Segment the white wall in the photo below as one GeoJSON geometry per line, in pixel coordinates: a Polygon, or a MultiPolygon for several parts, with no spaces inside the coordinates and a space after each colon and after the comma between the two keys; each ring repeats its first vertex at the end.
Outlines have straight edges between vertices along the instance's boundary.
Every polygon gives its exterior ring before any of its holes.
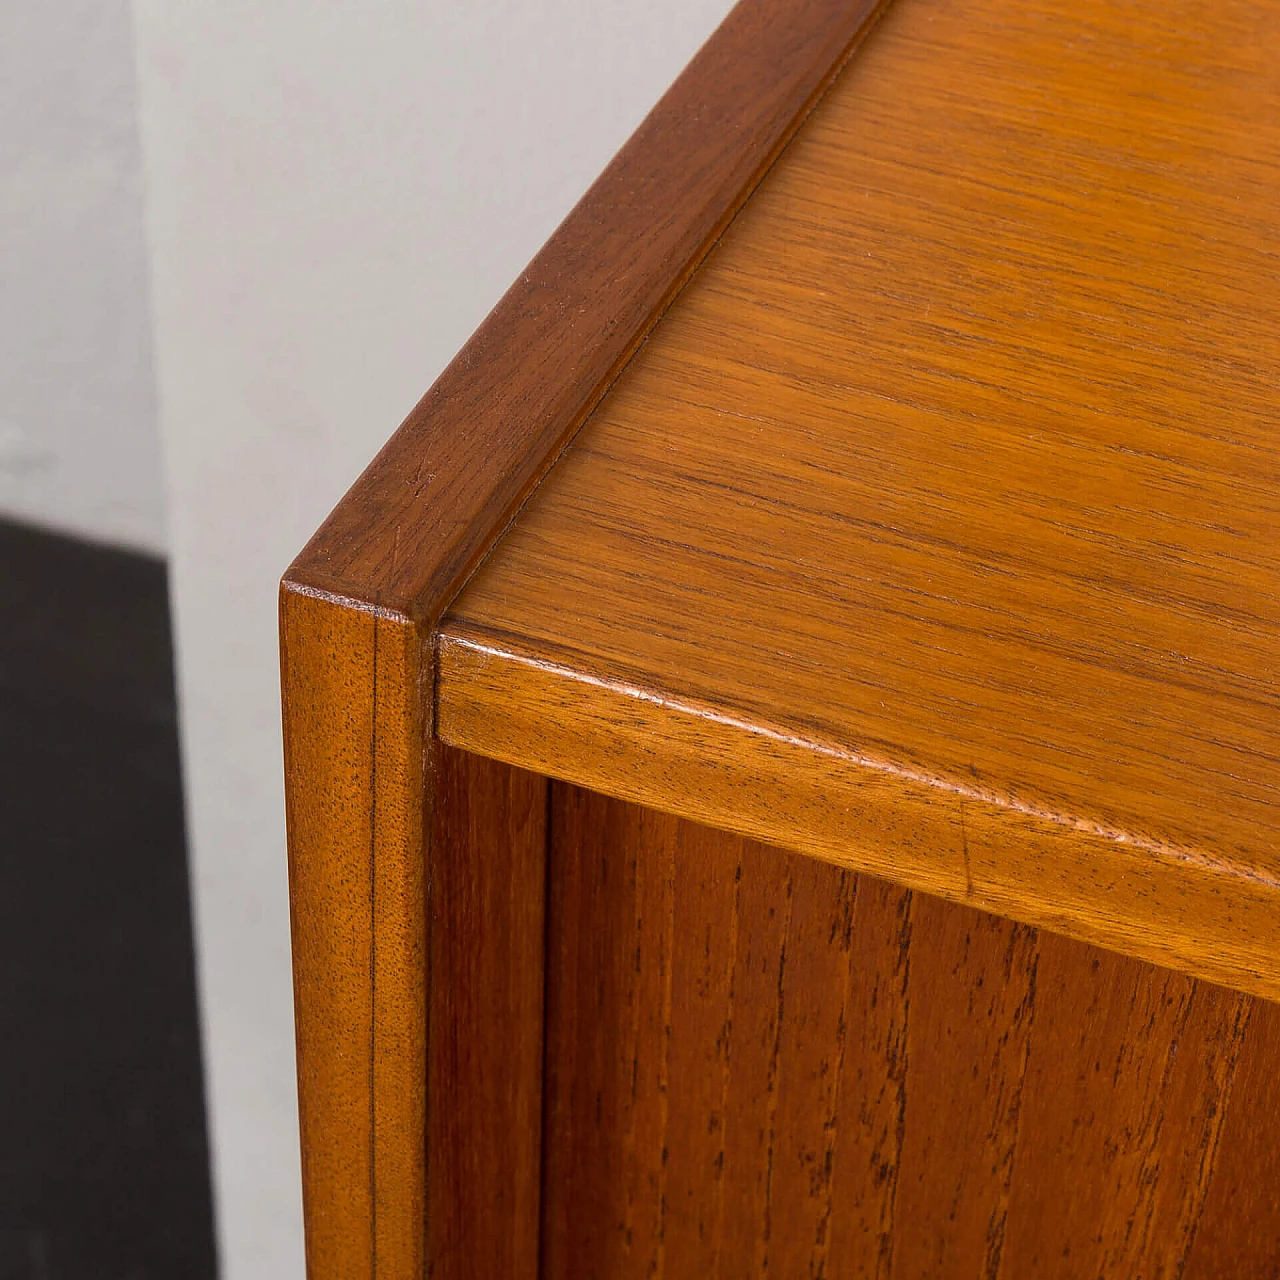
{"type": "Polygon", "coordinates": [[[44,3],[0,3],[0,514],[139,549],[159,552],[164,546],[163,495],[152,369],[129,0],[48,0],[44,3]]]}
{"type": "Polygon", "coordinates": [[[302,1274],[277,685],[275,587],[287,562],[730,6],[717,0],[366,0],[338,5],[284,0],[134,0],[162,424],[165,441],[188,792],[223,1271],[228,1280],[287,1280],[302,1274]]]}

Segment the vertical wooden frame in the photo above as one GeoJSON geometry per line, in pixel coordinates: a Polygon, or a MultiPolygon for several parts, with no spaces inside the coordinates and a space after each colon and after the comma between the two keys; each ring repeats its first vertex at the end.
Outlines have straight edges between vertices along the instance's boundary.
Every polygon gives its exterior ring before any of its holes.
{"type": "Polygon", "coordinates": [[[418,632],[405,618],[307,592],[286,589],[280,602],[288,818],[300,1110],[304,1128],[302,1157],[309,1274],[374,1275],[380,1261],[384,1274],[422,1274],[426,1249],[420,1195],[406,1196],[404,1190],[425,1184],[427,936],[425,855],[430,705],[421,677],[422,653],[418,632]]]}
{"type": "Polygon", "coordinates": [[[464,764],[433,741],[435,626],[454,595],[630,357],[871,25],[884,0],[742,0],[349,492],[284,576],[281,597],[282,674],[304,1200],[310,1280],[535,1274],[536,1268],[541,1009],[541,925],[538,783],[512,769],[464,764]],[[515,1019],[521,1021],[513,1053],[491,1054],[494,1037],[515,1019]]]}
{"type": "Polygon", "coordinates": [[[418,634],[405,619],[303,592],[285,591],[282,600],[287,768],[309,783],[305,794],[290,788],[289,815],[300,1108],[308,1123],[302,1151],[309,1271],[322,1275],[533,1275],[538,1255],[547,781],[529,773],[445,747],[429,735],[430,704],[418,634]]]}

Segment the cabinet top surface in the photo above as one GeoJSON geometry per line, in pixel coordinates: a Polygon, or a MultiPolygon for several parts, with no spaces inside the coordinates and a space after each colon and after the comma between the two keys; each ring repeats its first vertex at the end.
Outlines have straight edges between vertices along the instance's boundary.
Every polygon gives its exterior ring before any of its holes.
{"type": "Polygon", "coordinates": [[[445,617],[443,632],[648,696],[682,700],[720,718],[1091,828],[1230,863],[1268,878],[1280,872],[1280,235],[1280,21],[1268,3],[1129,0],[897,0],[445,617]]]}

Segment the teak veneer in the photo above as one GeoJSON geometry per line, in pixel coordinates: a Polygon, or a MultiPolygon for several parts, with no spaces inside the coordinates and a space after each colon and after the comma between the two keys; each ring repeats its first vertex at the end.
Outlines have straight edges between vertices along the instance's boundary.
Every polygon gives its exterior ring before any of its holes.
{"type": "Polygon", "coordinates": [[[1280,513],[1280,296],[1274,235],[1280,138],[1280,23],[1246,49],[1232,31],[1262,29],[1261,9],[1225,6],[1219,30],[1136,27],[1149,6],[916,2],[899,5],[775,168],[443,623],[439,733],[454,744],[832,859],[1273,998],[1280,997],[1280,513]]]}
{"type": "Polygon", "coordinates": [[[281,585],[282,665],[308,1267],[311,1278],[424,1276],[1272,1276],[1280,1266],[1280,1071],[1280,463],[1274,431],[1280,370],[1280,24],[1262,1],[896,0],[883,16],[872,1],[743,0],[303,551],[281,585]]]}

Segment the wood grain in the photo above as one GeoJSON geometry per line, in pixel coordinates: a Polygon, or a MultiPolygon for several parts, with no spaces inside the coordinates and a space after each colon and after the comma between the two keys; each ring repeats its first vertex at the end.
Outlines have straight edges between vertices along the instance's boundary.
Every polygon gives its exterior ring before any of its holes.
{"type": "Polygon", "coordinates": [[[1247,1181],[1270,1168],[1278,1120],[1268,1101],[1277,1048],[1275,1007],[1116,955],[563,784],[552,784],[543,1268],[545,1277],[929,1276],[1272,1276],[1280,1256],[1266,1191],[1238,1195],[1247,1181]]]}
{"type": "MultiPolygon", "coordinates": [[[[1011,1227],[1001,1274],[1007,1277],[1048,1274],[1180,1276],[1204,1210],[1206,1191],[1215,1168],[1242,1043],[1255,1001],[1127,958],[1092,953],[1079,944],[1047,934],[1040,939],[1035,1045],[1024,1090],[1024,1123],[1039,1139],[1035,1152],[1023,1150],[1014,1170],[1011,1227]]],[[[1223,1164],[1228,1177],[1243,1167],[1238,1147],[1223,1164]]],[[[1253,1122],[1269,1131],[1275,1121],[1254,1110],[1253,1122]]]]}
{"type": "Polygon", "coordinates": [[[444,619],[438,732],[460,745],[1273,998],[1280,995],[1280,480],[1274,389],[1280,380],[1276,189],[1280,186],[1280,27],[1265,4],[1078,0],[902,0],[882,21],[444,619]]]}
{"type": "Polygon", "coordinates": [[[990,1278],[998,1274],[1005,1238],[1020,1127],[1022,1092],[1036,1003],[1037,944],[1034,930],[920,895],[912,905],[912,971],[907,993],[907,1111],[902,1134],[895,1212],[894,1276],[903,1277],[966,1274],[990,1278]],[[913,1102],[913,1094],[923,1089],[925,1106],[913,1102]]]}
{"type": "Polygon", "coordinates": [[[427,997],[423,707],[418,691],[420,652],[417,635],[403,620],[369,611],[339,608],[301,592],[285,592],[281,601],[282,663],[299,1103],[303,1127],[302,1166],[308,1273],[313,1277],[370,1275],[377,1258],[385,1275],[420,1275],[425,1265],[424,1215],[427,997]]]}
{"type": "Polygon", "coordinates": [[[443,746],[437,748],[428,926],[429,996],[427,1036],[427,1275],[449,1280],[486,1280],[494,1276],[535,1276],[539,1246],[548,780],[443,746]]]}
{"type": "Polygon", "coordinates": [[[296,787],[289,790],[290,853],[304,1199],[308,1274],[475,1277],[536,1274],[538,1242],[547,783],[544,779],[424,741],[415,715],[417,642],[412,629],[374,613],[334,609],[303,594],[285,596],[287,765],[310,786],[302,804],[296,787]],[[424,750],[432,757],[431,876],[426,875],[419,787],[424,750]],[[353,700],[352,685],[373,695],[353,700]]]}
{"type": "MultiPolygon", "coordinates": [[[[281,633],[305,1211],[311,1279],[418,1276],[424,1268],[468,1266],[478,1274],[530,1274],[527,1215],[522,1168],[529,1158],[527,1118],[509,1095],[491,1116],[480,1105],[500,1083],[486,1076],[459,1096],[475,1109],[461,1113],[430,1093],[454,1080],[470,1048],[447,1070],[434,1046],[428,1063],[428,1010],[437,1010],[458,1037],[478,1030],[466,1021],[482,1001],[453,1008],[440,969],[426,962],[428,921],[447,929],[478,926],[469,909],[431,902],[431,887],[445,881],[432,832],[434,627],[450,599],[728,222],[874,18],[882,0],[742,0],[298,556],[282,582],[281,633]],[[527,1126],[508,1133],[513,1182],[496,1202],[477,1157],[496,1157],[497,1121],[527,1126]],[[455,1165],[438,1167],[436,1138],[423,1128],[442,1119],[440,1137],[455,1165]]],[[[432,936],[432,955],[443,964],[467,955],[498,985],[508,960],[528,976],[532,955],[479,962],[475,939],[432,936]]],[[[490,884],[481,899],[496,928],[504,905],[490,884]]],[[[524,1058],[516,1053],[510,1081],[523,1081],[524,1058]]]]}

